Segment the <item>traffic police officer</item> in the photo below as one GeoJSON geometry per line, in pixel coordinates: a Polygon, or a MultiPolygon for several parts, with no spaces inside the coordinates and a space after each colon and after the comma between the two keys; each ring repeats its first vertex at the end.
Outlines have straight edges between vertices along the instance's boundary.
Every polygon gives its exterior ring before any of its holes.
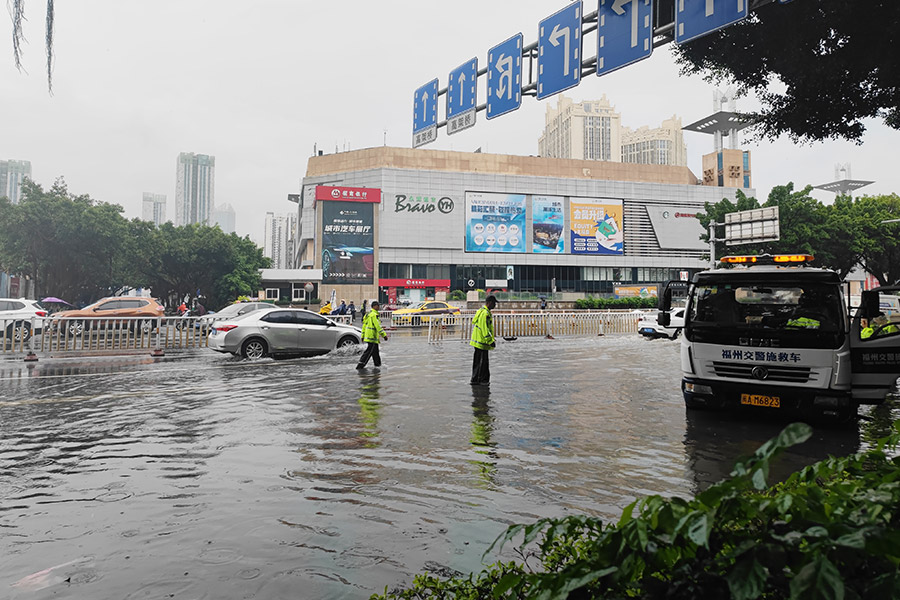
{"type": "Polygon", "coordinates": [[[356,367],[358,369],[362,369],[367,365],[370,356],[373,360],[374,367],[381,367],[381,361],[379,347],[380,339],[383,338],[387,341],[388,337],[381,325],[378,312],[379,304],[377,301],[372,301],[371,308],[366,314],[363,320],[362,331],[362,337],[363,341],[367,346],[356,367]]]}
{"type": "Polygon", "coordinates": [[[495,349],[495,339],[491,311],[498,304],[495,296],[491,295],[486,298],[485,306],[479,309],[473,319],[470,345],[474,347],[472,375],[470,385],[488,385],[490,380],[489,359],[489,351],[495,349]]]}

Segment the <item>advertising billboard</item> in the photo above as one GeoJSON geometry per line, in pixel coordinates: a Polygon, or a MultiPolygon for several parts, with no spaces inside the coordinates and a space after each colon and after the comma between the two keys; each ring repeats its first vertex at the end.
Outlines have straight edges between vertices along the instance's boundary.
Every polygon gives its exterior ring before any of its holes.
{"type": "Polygon", "coordinates": [[[466,192],[466,252],[525,252],[525,232],[526,216],[525,195],[514,194],[466,192]]]}
{"type": "Polygon", "coordinates": [[[651,298],[656,298],[658,295],[658,286],[654,284],[644,285],[624,285],[614,284],[614,298],[651,298]]]}
{"type": "Polygon", "coordinates": [[[532,253],[564,253],[565,247],[563,198],[555,196],[532,196],[532,253]]]}
{"type": "Polygon", "coordinates": [[[570,241],[572,254],[615,255],[623,255],[623,207],[621,199],[582,198],[570,198],[570,241]]]}
{"type": "Polygon", "coordinates": [[[328,201],[322,203],[323,224],[322,283],[339,284],[372,284],[374,276],[374,253],[373,204],[353,201],[328,201]]]}

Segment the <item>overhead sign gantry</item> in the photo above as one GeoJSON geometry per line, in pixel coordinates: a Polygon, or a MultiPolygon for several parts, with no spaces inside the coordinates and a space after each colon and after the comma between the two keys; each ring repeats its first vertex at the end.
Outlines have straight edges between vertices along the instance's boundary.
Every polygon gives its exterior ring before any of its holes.
{"type": "Polygon", "coordinates": [[[413,109],[413,148],[436,141],[438,128],[444,127],[452,134],[474,126],[477,112],[486,110],[488,120],[518,110],[523,94],[543,99],[578,85],[584,75],[594,73],[601,76],[649,57],[654,47],[671,42],[683,44],[742,20],[755,8],[774,0],[597,0],[597,10],[585,15],[583,0],[577,0],[539,21],[537,41],[524,46],[521,32],[490,49],[485,67],[479,69],[476,56],[449,72],[446,86],[440,90],[437,78],[415,90],[413,109]],[[590,58],[584,58],[584,36],[596,31],[596,50],[590,58]],[[478,78],[486,74],[485,104],[477,104],[479,87],[478,78]],[[444,121],[438,119],[438,98],[445,94],[444,121]]]}

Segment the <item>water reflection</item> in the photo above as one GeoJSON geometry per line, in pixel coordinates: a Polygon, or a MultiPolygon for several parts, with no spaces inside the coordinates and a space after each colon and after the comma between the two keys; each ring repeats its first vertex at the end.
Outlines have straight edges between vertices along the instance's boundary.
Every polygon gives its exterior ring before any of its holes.
{"type": "Polygon", "coordinates": [[[380,373],[373,374],[361,374],[360,377],[363,382],[360,391],[360,396],[358,400],[358,404],[360,408],[360,414],[364,428],[361,437],[366,438],[366,448],[372,448],[377,447],[378,429],[378,425],[381,411],[380,396],[380,373]]]}
{"type": "MultiPolygon", "coordinates": [[[[723,411],[688,410],[686,414],[686,425],[684,444],[688,459],[688,464],[696,493],[730,476],[734,465],[738,462],[749,457],[763,444],[780,433],[790,422],[748,418],[745,414],[723,411]]],[[[860,447],[860,429],[858,425],[844,427],[814,426],[811,438],[802,444],[789,448],[771,463],[768,484],[784,480],[792,473],[804,467],[824,459],[830,455],[839,456],[857,452],[860,447]]]]}
{"type": "Polygon", "coordinates": [[[472,421],[470,442],[475,453],[483,457],[479,460],[469,461],[477,468],[478,486],[491,487],[496,483],[494,479],[496,474],[498,457],[494,448],[496,444],[491,439],[494,419],[491,415],[490,404],[490,386],[471,386],[473,399],[472,404],[473,417],[472,421]]]}

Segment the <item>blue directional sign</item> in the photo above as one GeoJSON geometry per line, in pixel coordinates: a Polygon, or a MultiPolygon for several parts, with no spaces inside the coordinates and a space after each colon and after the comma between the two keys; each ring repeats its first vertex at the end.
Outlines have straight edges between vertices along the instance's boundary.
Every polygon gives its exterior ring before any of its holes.
{"type": "Polygon", "coordinates": [[[542,99],[579,84],[581,76],[581,54],[582,40],[581,33],[582,1],[578,0],[539,22],[538,53],[537,98],[542,99]]]}
{"type": "Polygon", "coordinates": [[[446,102],[447,134],[451,134],[475,125],[478,61],[476,56],[456,68],[449,72],[446,102]]]}
{"type": "Polygon", "coordinates": [[[676,44],[682,44],[742,20],[747,16],[749,0],[676,0],[675,29],[675,40],[676,44]]]}
{"type": "Polygon", "coordinates": [[[496,45],[488,51],[487,118],[491,119],[515,110],[522,105],[522,34],[518,33],[507,40],[496,45]]]}
{"type": "Polygon", "coordinates": [[[417,89],[414,94],[413,147],[417,147],[436,140],[437,131],[438,95],[438,78],[435,79],[417,89]]]}
{"type": "Polygon", "coordinates": [[[487,118],[492,119],[517,109],[521,106],[521,83],[523,36],[521,32],[490,49],[488,53],[487,78],[487,118]]]}
{"type": "Polygon", "coordinates": [[[652,24],[653,0],[600,0],[598,8],[598,49],[596,74],[599,76],[650,56],[652,52],[652,41],[653,33],[652,24]]]}

